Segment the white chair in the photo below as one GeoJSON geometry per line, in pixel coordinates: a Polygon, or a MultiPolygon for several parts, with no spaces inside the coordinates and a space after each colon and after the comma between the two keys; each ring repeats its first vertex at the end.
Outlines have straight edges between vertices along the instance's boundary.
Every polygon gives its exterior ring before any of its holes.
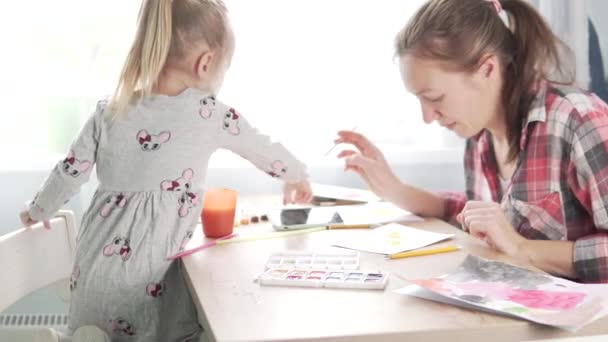
{"type": "MultiPolygon", "coordinates": [[[[40,224],[27,228],[23,228],[0,237],[0,270],[2,277],[0,284],[0,313],[19,300],[34,291],[62,280],[69,279],[71,275],[75,247],[76,229],[73,212],[61,210],[55,218],[50,221],[51,229],[47,230],[40,224]]],[[[41,327],[39,328],[8,328],[0,329],[0,342],[32,341],[58,342],[58,337],[54,330],[47,328],[41,327]]]]}

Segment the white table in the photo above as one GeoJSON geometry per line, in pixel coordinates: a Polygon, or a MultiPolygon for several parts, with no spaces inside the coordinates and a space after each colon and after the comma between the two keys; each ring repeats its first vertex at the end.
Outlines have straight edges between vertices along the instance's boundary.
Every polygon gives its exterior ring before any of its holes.
{"type": "MultiPolygon", "coordinates": [[[[391,291],[407,285],[406,279],[438,276],[453,271],[469,253],[486,258],[508,262],[533,269],[530,265],[525,265],[493,250],[454,227],[438,220],[429,220],[408,225],[438,232],[456,234],[455,240],[443,243],[463,245],[463,251],[397,260],[386,260],[383,256],[361,252],[361,270],[382,270],[392,273],[385,291],[281,287],[262,287],[253,281],[264,269],[264,265],[270,253],[286,250],[311,250],[327,248],[330,234],[337,231],[326,231],[278,239],[222,245],[185,257],[184,262],[190,287],[198,308],[200,322],[206,330],[207,338],[212,341],[449,341],[517,341],[591,335],[608,334],[608,319],[599,320],[581,330],[575,335],[561,330],[545,327],[524,321],[465,309],[393,293],[391,291]]],[[[242,234],[272,231],[270,224],[256,224],[235,229],[242,234]]],[[[197,245],[204,240],[202,229],[197,229],[190,246],[197,245]]]]}

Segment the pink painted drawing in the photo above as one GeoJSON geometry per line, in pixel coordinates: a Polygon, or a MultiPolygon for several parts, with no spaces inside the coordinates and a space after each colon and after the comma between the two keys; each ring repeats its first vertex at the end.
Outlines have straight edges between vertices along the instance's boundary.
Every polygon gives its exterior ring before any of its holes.
{"type": "Polygon", "coordinates": [[[581,284],[496,261],[492,261],[469,255],[455,271],[444,276],[435,278],[410,280],[415,285],[398,290],[396,292],[434,300],[455,305],[462,305],[469,308],[472,306],[498,313],[518,317],[542,324],[570,330],[576,330],[608,314],[608,285],[600,284],[581,284]]]}
{"type": "Polygon", "coordinates": [[[478,302],[499,301],[511,301],[527,308],[534,308],[552,310],[568,310],[577,306],[585,297],[584,293],[542,290],[535,290],[515,289],[502,283],[488,282],[475,282],[457,283],[443,279],[427,279],[425,280],[413,280],[412,282],[420,286],[446,296],[459,298],[468,301],[478,302]]]}
{"type": "Polygon", "coordinates": [[[556,311],[564,311],[572,309],[582,302],[585,297],[585,293],[569,292],[541,291],[542,290],[527,290],[515,289],[505,298],[529,308],[535,308],[556,311]]]}

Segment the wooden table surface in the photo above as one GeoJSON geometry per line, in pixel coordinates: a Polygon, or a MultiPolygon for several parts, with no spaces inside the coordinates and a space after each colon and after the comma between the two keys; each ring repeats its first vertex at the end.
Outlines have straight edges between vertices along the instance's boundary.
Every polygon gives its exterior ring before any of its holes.
{"type": "MultiPolygon", "coordinates": [[[[520,341],[591,335],[608,334],[608,318],[594,322],[574,334],[562,330],[541,326],[525,321],[456,307],[391,292],[408,284],[407,279],[433,277],[453,271],[469,253],[485,258],[507,262],[532,269],[530,265],[524,264],[495,251],[456,228],[441,221],[433,219],[407,225],[436,232],[456,234],[454,239],[436,245],[458,244],[463,247],[462,251],[388,261],[381,255],[361,252],[361,269],[367,271],[383,271],[391,273],[386,290],[360,290],[261,286],[253,281],[264,269],[265,262],[271,253],[289,250],[302,250],[313,251],[330,249],[331,237],[341,231],[325,231],[277,239],[238,243],[218,246],[193,254],[183,259],[191,292],[198,307],[199,318],[206,331],[206,337],[212,341],[448,341],[520,341]]],[[[242,235],[273,231],[266,223],[239,227],[235,230],[242,235]]],[[[196,246],[205,240],[200,225],[188,247],[196,246]]]]}

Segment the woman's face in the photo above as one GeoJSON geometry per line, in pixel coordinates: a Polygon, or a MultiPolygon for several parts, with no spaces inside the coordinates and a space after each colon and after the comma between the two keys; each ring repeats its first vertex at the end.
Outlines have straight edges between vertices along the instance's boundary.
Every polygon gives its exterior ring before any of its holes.
{"type": "Polygon", "coordinates": [[[488,57],[478,70],[471,73],[454,71],[448,71],[445,63],[429,59],[423,59],[407,54],[399,59],[400,70],[403,82],[407,90],[417,96],[420,102],[424,122],[429,124],[435,121],[464,138],[472,137],[485,128],[491,129],[497,118],[500,89],[500,78],[495,57],[488,57]]]}

